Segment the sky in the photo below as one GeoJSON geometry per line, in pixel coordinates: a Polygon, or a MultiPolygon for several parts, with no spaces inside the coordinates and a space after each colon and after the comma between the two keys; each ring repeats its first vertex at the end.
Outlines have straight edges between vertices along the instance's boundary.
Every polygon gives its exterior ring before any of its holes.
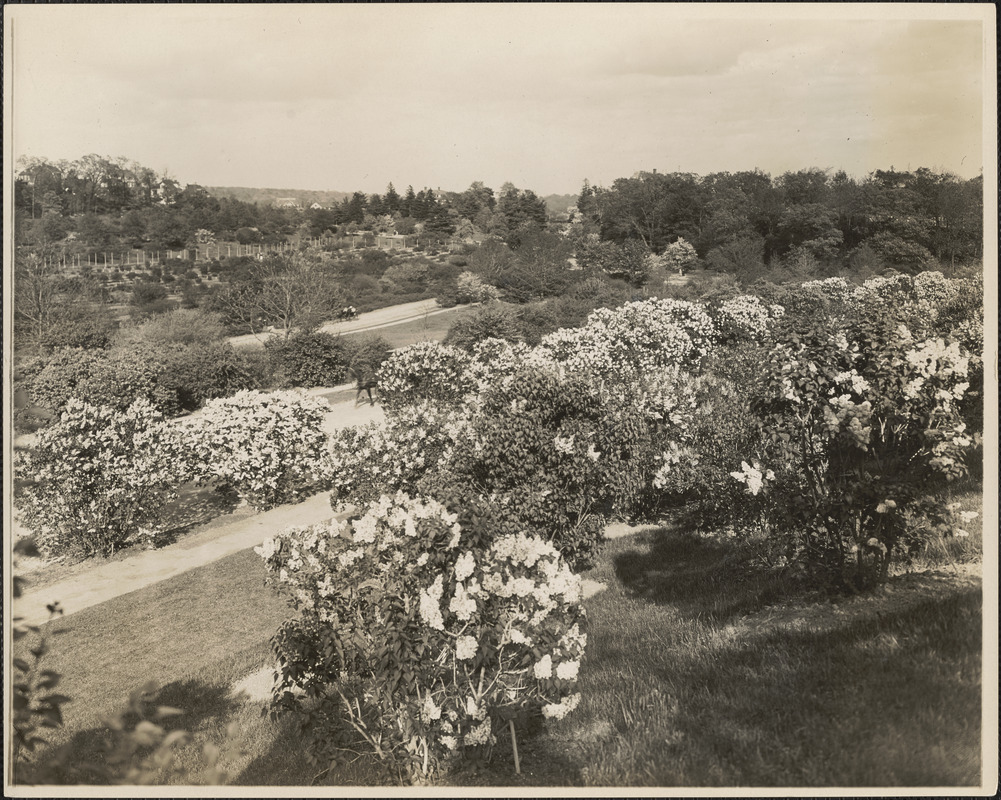
{"type": "Polygon", "coordinates": [[[13,155],[73,160],[87,154],[128,158],[189,184],[380,192],[389,184],[461,191],[477,180],[497,190],[506,181],[541,194],[578,192],[585,178],[601,187],[642,170],[698,173],[760,169],[771,174],[816,167],[863,176],[876,169],[931,167],[974,178],[984,166],[984,119],[984,94],[995,82],[992,5],[934,4],[889,5],[559,4],[100,5],[5,6],[8,142],[13,155]]]}

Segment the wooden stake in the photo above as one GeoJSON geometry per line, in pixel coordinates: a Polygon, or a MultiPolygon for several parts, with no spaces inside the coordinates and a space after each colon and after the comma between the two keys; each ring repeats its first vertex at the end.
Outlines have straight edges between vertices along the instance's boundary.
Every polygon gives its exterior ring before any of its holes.
{"type": "Polygon", "coordinates": [[[509,725],[512,743],[516,774],[520,774],[520,763],[515,730],[513,719],[509,719],[509,725]]]}

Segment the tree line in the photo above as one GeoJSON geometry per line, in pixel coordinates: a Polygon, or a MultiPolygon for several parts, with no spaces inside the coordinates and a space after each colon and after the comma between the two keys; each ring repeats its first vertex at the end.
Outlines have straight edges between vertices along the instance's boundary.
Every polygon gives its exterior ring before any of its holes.
{"type": "Polygon", "coordinates": [[[913,171],[877,170],[860,180],[841,172],[807,169],[772,177],[760,171],[714,173],[701,177],[693,174],[645,172],[615,180],[610,188],[593,187],[585,180],[573,219],[588,232],[613,243],[638,242],[657,255],[681,237],[694,245],[700,257],[714,270],[739,274],[782,259],[865,271],[876,263],[910,272],[932,265],[966,263],[982,259],[983,176],[968,180],[923,167],[913,171]]]}
{"type": "Polygon", "coordinates": [[[252,203],[229,197],[216,197],[199,184],[180,185],[175,179],[132,161],[89,155],[75,161],[50,161],[43,158],[20,159],[15,177],[16,234],[19,244],[38,246],[66,245],[87,249],[127,248],[157,250],[180,248],[212,238],[227,241],[276,243],[298,234],[314,237],[362,229],[379,233],[420,234],[430,238],[469,237],[480,231],[514,240],[526,226],[543,227],[547,221],[546,203],[533,192],[505,183],[498,192],[478,181],[461,193],[409,187],[402,194],[390,183],[383,194],[356,191],[328,207],[302,209],[252,203]]]}

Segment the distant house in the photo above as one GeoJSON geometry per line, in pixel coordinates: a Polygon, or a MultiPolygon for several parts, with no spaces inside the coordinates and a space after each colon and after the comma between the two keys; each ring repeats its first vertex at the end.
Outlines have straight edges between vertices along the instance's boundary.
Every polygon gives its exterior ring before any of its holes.
{"type": "Polygon", "coordinates": [[[316,202],[315,202],[310,206],[311,211],[312,210],[316,210],[325,208],[320,203],[316,202]]]}
{"type": "Polygon", "coordinates": [[[289,209],[287,208],[301,210],[302,206],[295,198],[279,198],[275,200],[274,205],[278,208],[289,209]]]}

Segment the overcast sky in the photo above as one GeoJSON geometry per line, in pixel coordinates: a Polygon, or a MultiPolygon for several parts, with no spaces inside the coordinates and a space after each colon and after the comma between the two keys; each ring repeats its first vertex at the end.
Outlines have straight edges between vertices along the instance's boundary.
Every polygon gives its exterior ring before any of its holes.
{"type": "Polygon", "coordinates": [[[695,6],[660,4],[278,5],[74,5],[5,7],[13,60],[13,154],[73,159],[88,153],[128,157],[188,184],[383,192],[387,184],[461,190],[477,179],[496,189],[506,180],[541,193],[577,193],[584,177],[601,186],[640,170],[707,172],[759,168],[774,175],[808,167],[843,169],[860,177],[877,168],[939,167],[969,178],[980,173],[983,157],[984,36],[994,31],[980,22],[992,6],[930,5],[695,6]]]}

